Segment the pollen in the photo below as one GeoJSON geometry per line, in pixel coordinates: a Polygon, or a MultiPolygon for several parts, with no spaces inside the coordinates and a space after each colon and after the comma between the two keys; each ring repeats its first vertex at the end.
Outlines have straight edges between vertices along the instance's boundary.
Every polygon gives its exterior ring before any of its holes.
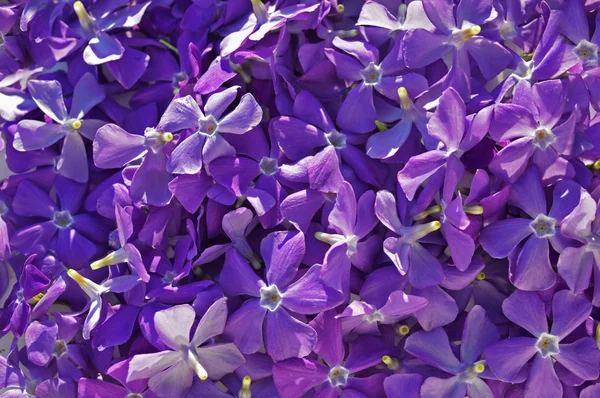
{"type": "Polygon", "coordinates": [[[405,325],[401,325],[398,329],[399,333],[404,336],[406,336],[410,331],[410,330],[409,326],[405,325]]]}
{"type": "Polygon", "coordinates": [[[473,369],[475,373],[479,374],[485,371],[485,365],[482,363],[477,363],[479,364],[475,364],[473,369]]]}
{"type": "Polygon", "coordinates": [[[477,35],[481,32],[481,27],[477,25],[475,25],[463,31],[463,36],[465,40],[467,40],[477,35]]]}
{"type": "Polygon", "coordinates": [[[239,398],[251,398],[252,396],[250,388],[251,386],[251,377],[247,375],[243,378],[242,382],[242,386],[239,392],[238,397],[239,398]]]}
{"type": "Polygon", "coordinates": [[[382,361],[390,370],[394,370],[398,369],[399,365],[399,364],[398,360],[387,355],[386,355],[382,357],[382,361]]]}
{"type": "Polygon", "coordinates": [[[72,122],[71,127],[76,130],[79,130],[82,126],[82,122],[80,120],[76,120],[72,122]]]}
{"type": "Polygon", "coordinates": [[[399,87],[397,91],[400,102],[402,109],[406,109],[410,107],[412,104],[412,102],[405,87],[399,87]]]}
{"type": "Polygon", "coordinates": [[[173,134],[169,132],[164,132],[166,133],[162,133],[160,137],[161,139],[164,143],[172,141],[174,137],[173,138],[173,134]]]}
{"type": "Polygon", "coordinates": [[[340,14],[344,12],[345,10],[345,6],[342,4],[338,4],[336,8],[338,14],[340,14]]]}
{"type": "Polygon", "coordinates": [[[486,274],[483,272],[479,272],[477,275],[477,280],[481,280],[480,281],[485,279],[486,278],[486,274]]]}

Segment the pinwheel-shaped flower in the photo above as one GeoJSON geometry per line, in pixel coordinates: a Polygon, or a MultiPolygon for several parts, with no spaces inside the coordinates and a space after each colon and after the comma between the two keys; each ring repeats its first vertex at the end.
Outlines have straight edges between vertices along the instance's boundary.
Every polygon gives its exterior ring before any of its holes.
{"type": "Polygon", "coordinates": [[[410,158],[401,171],[397,175],[399,183],[409,200],[413,199],[418,189],[425,181],[429,179],[426,192],[432,198],[442,185],[444,170],[451,157],[460,159],[463,154],[471,149],[481,141],[487,132],[491,116],[491,108],[485,108],[476,114],[471,121],[467,122],[465,104],[454,88],[449,88],[440,96],[439,104],[433,116],[428,123],[427,128],[429,135],[440,142],[437,149],[428,151],[410,158]]]}
{"type": "Polygon", "coordinates": [[[23,120],[19,122],[13,144],[14,148],[20,151],[30,151],[48,147],[64,138],[61,155],[56,165],[58,173],[77,182],[84,183],[88,181],[88,171],[87,154],[82,136],[93,141],[98,129],[107,123],[100,120],[83,118],[92,108],[104,100],[105,92],[98,84],[95,77],[90,73],[85,73],[75,86],[72,100],[71,109],[68,114],[64,100],[61,85],[58,81],[31,80],[28,84],[28,89],[31,96],[41,110],[57,124],[30,120],[23,120]]]}
{"type": "Polygon", "coordinates": [[[103,304],[102,295],[109,293],[123,293],[128,291],[135,287],[141,281],[138,275],[127,275],[110,278],[99,284],[83,276],[73,269],[69,269],[68,274],[80,287],[90,299],[88,303],[82,312],[87,311],[87,315],[83,325],[83,336],[85,340],[89,339],[92,331],[98,324],[106,308],[103,304]]]}
{"type": "Polygon", "coordinates": [[[511,104],[498,104],[495,109],[493,119],[490,128],[490,136],[497,141],[504,141],[514,139],[497,154],[489,165],[490,170],[496,175],[511,183],[517,180],[527,167],[529,160],[533,155],[533,163],[543,172],[542,177],[545,183],[552,183],[562,178],[573,178],[575,174],[575,168],[564,156],[570,155],[574,145],[574,130],[579,114],[577,110],[573,111],[566,121],[559,123],[562,117],[566,101],[566,92],[560,80],[551,80],[535,84],[531,89],[525,84],[520,84],[511,104]]]}
{"type": "Polygon", "coordinates": [[[149,388],[159,396],[184,397],[192,386],[195,374],[202,380],[209,378],[216,380],[233,371],[245,362],[244,357],[233,343],[212,343],[211,339],[222,334],[227,318],[227,298],[221,298],[211,305],[198,324],[192,338],[189,338],[196,315],[192,307],[186,304],[176,306],[157,312],[154,317],[154,323],[159,337],[170,350],[153,353],[136,355],[130,360],[127,376],[127,382],[143,379],[148,379],[149,388]]]}
{"type": "Polygon", "coordinates": [[[325,49],[325,54],[335,66],[339,78],[349,83],[359,82],[357,86],[351,89],[343,103],[336,118],[336,122],[339,127],[345,130],[356,133],[365,133],[374,129],[377,113],[374,102],[374,90],[386,97],[392,99],[396,99],[398,87],[402,86],[409,90],[413,96],[419,95],[428,88],[427,82],[422,76],[415,74],[398,75],[405,66],[401,58],[401,41],[397,41],[394,47],[380,63],[379,58],[379,50],[370,44],[357,41],[349,42],[336,37],[331,41],[335,47],[345,53],[338,52],[331,48],[325,49]]]}
{"type": "Polygon", "coordinates": [[[469,55],[473,58],[484,78],[490,80],[508,66],[512,59],[511,54],[501,45],[479,35],[481,31],[481,25],[494,19],[497,14],[493,6],[493,0],[461,0],[456,6],[454,2],[444,0],[423,0],[424,11],[431,22],[436,28],[435,33],[419,27],[411,31],[405,36],[404,57],[407,66],[411,68],[419,68],[430,64],[448,54],[452,55],[451,67],[444,81],[445,87],[454,87],[466,102],[470,97],[471,91],[471,66],[469,55]]]}
{"type": "Polygon", "coordinates": [[[298,268],[305,253],[304,235],[299,231],[272,232],[262,240],[261,253],[265,263],[266,275],[266,283],[256,274],[236,250],[229,249],[220,278],[224,292],[229,296],[247,295],[251,297],[235,312],[229,317],[225,332],[244,353],[254,353],[263,346],[263,323],[266,352],[277,361],[292,357],[303,357],[309,354],[317,342],[316,333],[312,328],[291,315],[289,311],[299,314],[313,314],[332,308],[341,303],[341,293],[325,284],[321,277],[321,265],[313,265],[297,281],[298,268]],[[283,336],[296,336],[291,340],[283,336]]]}
{"type": "Polygon", "coordinates": [[[30,217],[39,217],[47,220],[26,226],[14,234],[11,239],[11,245],[22,253],[43,255],[49,250],[55,251],[59,259],[69,266],[79,269],[91,259],[97,250],[97,244],[107,240],[107,230],[103,223],[92,214],[81,212],[81,203],[87,186],[68,179],[56,177],[55,184],[58,199],[57,203],[45,192],[35,184],[27,180],[22,181],[19,185],[13,203],[13,210],[20,215],[30,217]]]}
{"type": "Polygon", "coordinates": [[[225,111],[237,97],[239,86],[235,86],[208,97],[203,113],[191,95],[173,100],[161,118],[161,125],[165,130],[173,132],[192,128],[196,129],[190,136],[182,140],[172,153],[167,165],[167,171],[177,174],[197,174],[202,169],[203,163],[207,165],[213,160],[219,157],[235,155],[235,149],[222,137],[221,133],[238,134],[244,134],[260,123],[262,116],[262,110],[252,95],[248,93],[243,95],[237,107],[229,113],[223,116],[225,111]]]}
{"type": "Polygon", "coordinates": [[[131,181],[130,192],[132,199],[157,206],[165,206],[170,202],[172,195],[168,185],[173,176],[166,171],[167,155],[164,148],[173,138],[173,134],[163,129],[160,124],[155,128],[146,128],[143,136],[129,133],[115,124],[108,124],[98,130],[93,147],[93,156],[95,165],[102,168],[120,168],[137,159],[142,158],[141,164],[137,169],[131,181]]]}
{"type": "MultiPolygon", "coordinates": [[[[578,247],[570,246],[565,248],[560,254],[557,265],[559,274],[565,281],[574,293],[579,294],[586,290],[590,284],[590,280],[600,280],[600,219],[598,215],[599,209],[596,202],[587,191],[581,189],[580,202],[568,216],[564,218],[560,228],[561,232],[564,236],[578,240],[582,245],[578,247]]],[[[593,299],[592,303],[596,306],[600,303],[600,284],[596,283],[594,287],[593,299]]]]}
{"type": "Polygon", "coordinates": [[[581,189],[579,185],[569,180],[563,180],[554,187],[552,207],[548,213],[545,195],[537,168],[532,165],[512,187],[511,194],[509,201],[527,213],[532,219],[524,218],[509,218],[495,222],[482,230],[480,237],[480,241],[482,248],[493,257],[498,258],[508,257],[511,264],[510,279],[515,286],[522,290],[544,290],[553,286],[556,281],[556,276],[550,260],[550,243],[556,251],[562,252],[563,240],[559,230],[562,220],[578,205],[581,189]],[[523,239],[527,239],[524,245],[518,246],[523,239]]]}
{"type": "Polygon", "coordinates": [[[117,203],[115,209],[115,218],[117,225],[117,232],[120,248],[112,252],[105,257],[90,264],[90,268],[96,270],[109,265],[115,265],[121,263],[127,263],[130,267],[144,282],[148,282],[150,277],[143,263],[140,252],[132,243],[128,243],[129,238],[133,235],[133,227],[131,215],[117,203]]]}
{"type": "MultiPolygon", "coordinates": [[[[387,8],[384,4],[369,0],[363,6],[357,22],[357,26],[373,26],[382,28],[390,31],[390,33],[397,32],[401,32],[412,29],[421,28],[433,31],[435,28],[429,20],[424,10],[423,4],[421,0],[401,2],[397,0],[390,2],[386,2],[387,8]]],[[[404,35],[400,35],[396,40],[402,40],[404,35]]]]}
{"type": "Polygon", "coordinates": [[[408,274],[408,278],[411,285],[420,288],[439,284],[444,278],[442,266],[436,257],[418,242],[430,233],[439,229],[441,224],[437,221],[409,226],[404,226],[398,216],[398,207],[395,197],[388,191],[381,191],[376,194],[375,213],[378,218],[386,227],[401,237],[388,237],[384,242],[383,249],[402,275],[408,274]]]}
{"type": "Polygon", "coordinates": [[[90,8],[91,16],[81,1],[77,1],[73,4],[73,8],[78,18],[82,34],[87,42],[87,46],[84,50],[83,55],[85,62],[91,65],[99,65],[110,61],[114,61],[122,58],[125,52],[124,46],[114,37],[106,32],[119,28],[132,27],[139,24],[146,10],[151,2],[147,2],[134,5],[130,5],[126,3],[126,7],[120,7],[121,3],[116,2],[108,3],[96,3],[90,8]]]}
{"type": "Polygon", "coordinates": [[[227,56],[242,46],[248,40],[255,41],[259,41],[265,37],[270,32],[281,28],[290,20],[300,20],[308,18],[310,13],[314,11],[319,7],[319,2],[311,5],[303,4],[296,4],[278,9],[279,4],[276,2],[268,6],[263,4],[261,0],[251,0],[253,12],[246,17],[240,19],[239,22],[232,24],[227,28],[227,34],[220,44],[220,50],[221,56],[227,56]]]}
{"type": "Polygon", "coordinates": [[[384,396],[383,387],[384,374],[376,373],[366,377],[356,376],[356,373],[381,363],[382,357],[394,355],[395,347],[373,336],[361,336],[353,341],[351,352],[347,356],[343,341],[343,335],[340,321],[336,319],[334,311],[327,311],[318,315],[311,323],[318,335],[318,344],[313,351],[326,362],[324,363],[313,359],[295,358],[277,362],[273,368],[273,377],[278,390],[282,396],[292,398],[299,398],[313,388],[317,388],[317,396],[337,397],[344,396],[356,396],[379,397],[384,396]]]}
{"type": "Polygon", "coordinates": [[[525,384],[526,396],[556,398],[562,397],[563,388],[559,377],[584,380],[594,380],[598,378],[600,367],[600,352],[592,337],[583,337],[571,342],[561,342],[585,321],[590,314],[592,306],[585,297],[575,295],[567,290],[555,292],[552,302],[552,324],[549,331],[545,305],[536,292],[515,291],[502,305],[503,311],[508,319],[523,328],[533,336],[512,337],[493,344],[484,351],[485,358],[492,371],[500,380],[513,382],[531,359],[534,358],[529,370],[529,376],[525,384]],[[564,367],[558,377],[554,367],[557,363],[564,367]]]}
{"type": "Polygon", "coordinates": [[[353,301],[341,314],[336,317],[342,321],[342,328],[345,335],[351,332],[362,334],[368,334],[381,335],[379,325],[389,325],[394,324],[414,313],[424,308],[428,302],[425,298],[407,294],[399,290],[390,294],[385,304],[380,308],[363,301],[353,301]]]}
{"type": "Polygon", "coordinates": [[[460,348],[460,361],[454,353],[447,334],[442,328],[437,328],[430,331],[419,331],[408,337],[405,346],[406,351],[428,364],[441,370],[451,376],[447,378],[430,377],[426,379],[421,388],[420,393],[423,398],[431,398],[455,396],[475,398],[476,397],[493,397],[491,389],[481,378],[495,378],[493,374],[486,369],[486,363],[481,358],[485,348],[500,340],[500,336],[494,324],[489,321],[483,308],[475,305],[469,312],[465,321],[460,348]]]}

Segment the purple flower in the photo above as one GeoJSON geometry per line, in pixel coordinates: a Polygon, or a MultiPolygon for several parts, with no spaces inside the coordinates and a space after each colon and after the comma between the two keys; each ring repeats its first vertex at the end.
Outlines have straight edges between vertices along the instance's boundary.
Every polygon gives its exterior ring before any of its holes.
{"type": "Polygon", "coordinates": [[[509,52],[499,44],[479,35],[482,25],[494,19],[497,14],[494,9],[492,0],[462,0],[456,5],[452,1],[442,0],[423,0],[424,11],[436,29],[434,33],[420,27],[411,31],[405,37],[404,58],[407,66],[411,68],[417,68],[429,65],[447,54],[451,54],[450,70],[444,79],[444,87],[453,87],[466,102],[471,96],[471,69],[469,56],[473,58],[485,80],[490,80],[508,66],[512,58],[509,52]]]}
{"type": "Polygon", "coordinates": [[[332,40],[333,45],[344,53],[338,52],[332,49],[325,49],[325,54],[335,66],[338,77],[349,84],[359,82],[357,86],[350,90],[339,111],[336,121],[337,125],[345,130],[356,133],[363,133],[371,131],[375,128],[375,122],[377,115],[374,102],[374,89],[386,98],[395,99],[399,87],[405,87],[415,96],[426,90],[428,85],[422,76],[415,74],[407,74],[398,76],[404,67],[399,40],[388,55],[380,63],[378,49],[369,44],[358,41],[349,42],[336,37],[332,40]]]}
{"type": "Polygon", "coordinates": [[[67,179],[58,177],[55,182],[58,201],[52,200],[48,194],[32,182],[25,180],[20,183],[13,201],[13,210],[21,216],[38,217],[47,221],[33,223],[17,231],[11,238],[11,245],[23,253],[44,255],[48,250],[53,250],[66,265],[78,269],[84,266],[93,256],[97,249],[97,243],[101,243],[107,239],[106,229],[96,215],[80,211],[82,200],[87,186],[67,179]]]}
{"type": "Polygon", "coordinates": [[[263,343],[263,329],[265,347],[268,354],[276,360],[309,355],[316,343],[317,338],[315,330],[292,315],[290,311],[299,314],[314,314],[332,308],[341,303],[341,293],[326,285],[321,278],[321,265],[314,265],[298,277],[298,268],[305,253],[304,235],[300,232],[284,231],[270,233],[261,243],[261,254],[265,263],[265,282],[258,276],[236,250],[229,249],[220,278],[224,291],[229,296],[247,295],[251,296],[228,320],[225,332],[244,353],[253,353],[259,350],[263,343]],[[288,335],[295,335],[294,339],[281,338],[288,335]]]}
{"type": "Polygon", "coordinates": [[[72,99],[71,110],[67,113],[60,82],[54,80],[50,81],[34,80],[29,81],[28,88],[30,94],[37,105],[47,116],[56,122],[56,124],[29,120],[19,122],[13,144],[14,148],[20,151],[30,151],[48,147],[64,138],[61,155],[56,165],[58,173],[77,182],[84,183],[88,181],[88,166],[86,150],[81,136],[93,141],[98,129],[103,126],[106,122],[94,119],[83,119],[86,113],[105,99],[105,93],[91,73],[85,73],[75,86],[72,99]]]}
{"type": "Polygon", "coordinates": [[[544,290],[553,286],[557,280],[550,258],[550,243],[556,251],[560,253],[565,245],[564,239],[560,233],[560,225],[563,220],[575,207],[579,203],[580,187],[572,181],[568,180],[561,181],[554,187],[552,207],[547,211],[546,197],[541,185],[539,171],[532,165],[511,188],[510,202],[525,212],[530,218],[509,218],[495,222],[482,230],[480,237],[480,243],[484,250],[495,258],[502,258],[509,257],[510,265],[510,280],[514,285],[523,290],[544,290]],[[523,245],[519,244],[526,239],[523,245]]]}
{"type": "Polygon", "coordinates": [[[105,293],[121,293],[129,291],[137,285],[140,281],[139,275],[127,275],[110,278],[99,284],[83,276],[73,269],[69,269],[67,273],[79,286],[89,298],[88,303],[82,312],[88,312],[83,325],[83,335],[84,339],[89,339],[93,330],[98,326],[99,322],[104,316],[106,311],[106,307],[102,297],[105,293]]]}
{"type": "Polygon", "coordinates": [[[455,356],[447,334],[443,329],[437,328],[428,332],[422,331],[417,332],[407,338],[405,347],[406,351],[422,361],[443,371],[451,376],[447,378],[430,377],[425,380],[420,391],[423,398],[446,396],[493,397],[492,392],[488,386],[481,378],[495,378],[486,368],[486,362],[480,358],[485,348],[500,340],[500,336],[494,324],[489,321],[483,308],[476,306],[469,311],[462,334],[462,341],[460,347],[460,360],[455,356]]]}
{"type": "Polygon", "coordinates": [[[555,293],[552,302],[552,324],[549,331],[544,304],[536,292],[515,291],[503,304],[502,308],[507,318],[527,331],[534,337],[513,337],[502,340],[485,349],[484,353],[486,361],[495,375],[501,380],[511,382],[518,378],[522,369],[527,369],[527,364],[533,358],[529,371],[529,376],[525,385],[526,391],[533,396],[562,397],[563,387],[555,369],[560,364],[564,370],[560,372],[561,378],[573,378],[581,380],[594,380],[598,378],[600,354],[593,339],[586,337],[563,342],[590,314],[592,307],[587,299],[564,290],[555,293]]]}
{"type": "Polygon", "coordinates": [[[336,320],[332,311],[326,311],[318,315],[311,323],[318,335],[318,343],[314,350],[326,363],[311,359],[295,358],[277,362],[273,368],[273,375],[275,383],[281,395],[290,398],[299,398],[316,386],[319,395],[334,397],[350,395],[383,396],[383,382],[384,374],[377,373],[364,377],[354,375],[381,362],[383,357],[389,358],[396,353],[393,346],[373,336],[362,336],[353,341],[352,350],[347,356],[342,340],[343,336],[340,321],[336,320]]]}
{"type": "Polygon", "coordinates": [[[428,223],[409,226],[404,226],[397,214],[401,204],[396,202],[396,198],[388,191],[381,191],[376,194],[375,213],[378,219],[389,229],[401,237],[388,237],[383,244],[384,251],[402,275],[407,275],[411,285],[420,288],[439,284],[444,278],[443,270],[439,260],[418,241],[431,233],[439,229],[441,225],[439,221],[433,221],[428,223]]]}
{"type": "Polygon", "coordinates": [[[143,379],[148,379],[148,386],[154,393],[162,397],[183,397],[190,390],[195,374],[202,380],[209,378],[216,380],[233,371],[244,363],[244,357],[233,343],[212,343],[211,339],[223,332],[227,316],[227,299],[219,299],[209,308],[198,324],[192,338],[189,337],[195,320],[195,313],[192,307],[188,305],[179,305],[158,312],[154,315],[155,325],[159,338],[170,350],[153,353],[135,355],[130,361],[127,374],[127,382],[143,379]]]}
{"type": "Polygon", "coordinates": [[[221,133],[238,134],[244,134],[260,123],[263,111],[250,93],[243,95],[238,106],[231,112],[223,116],[226,109],[233,103],[240,87],[235,86],[213,95],[207,100],[205,107],[205,114],[201,111],[197,103],[191,96],[175,99],[169,106],[163,115],[160,124],[165,131],[176,131],[193,128],[195,132],[182,140],[172,153],[167,164],[167,171],[177,174],[196,174],[200,172],[203,164],[208,165],[213,160],[222,156],[231,156],[235,154],[235,149],[222,137],[221,133]]]}
{"type": "Polygon", "coordinates": [[[173,133],[163,131],[160,126],[156,128],[146,128],[143,136],[129,133],[115,124],[108,124],[99,129],[95,138],[93,156],[95,165],[102,168],[120,168],[141,157],[143,159],[140,165],[136,170],[131,180],[130,193],[132,199],[157,206],[166,206],[173,196],[167,185],[173,177],[166,171],[167,155],[164,148],[173,138],[173,133]]]}
{"type": "Polygon", "coordinates": [[[553,183],[562,178],[573,178],[575,174],[574,166],[564,157],[570,155],[573,149],[574,137],[574,130],[578,117],[578,110],[573,111],[567,120],[560,123],[566,100],[566,93],[560,81],[554,80],[535,84],[531,89],[525,84],[518,84],[512,104],[500,104],[495,107],[493,120],[490,126],[490,136],[498,142],[513,140],[496,155],[490,164],[490,169],[493,173],[507,181],[512,183],[520,176],[528,165],[529,160],[533,155],[533,163],[543,172],[542,176],[544,183],[553,183]]]}

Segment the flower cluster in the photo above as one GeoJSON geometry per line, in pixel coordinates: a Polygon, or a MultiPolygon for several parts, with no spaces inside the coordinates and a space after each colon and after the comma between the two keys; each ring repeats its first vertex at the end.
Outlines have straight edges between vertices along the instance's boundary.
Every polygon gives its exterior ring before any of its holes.
{"type": "Polygon", "coordinates": [[[1,397],[96,398],[419,398],[600,397],[600,166],[600,2],[592,0],[11,0],[0,6],[0,144],[5,165],[0,192],[0,393],[1,397]]]}

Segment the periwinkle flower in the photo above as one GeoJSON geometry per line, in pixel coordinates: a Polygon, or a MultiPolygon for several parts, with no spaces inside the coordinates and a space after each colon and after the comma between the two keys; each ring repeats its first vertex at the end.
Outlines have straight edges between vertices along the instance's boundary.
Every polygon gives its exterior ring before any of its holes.
{"type": "Polygon", "coordinates": [[[512,58],[510,54],[502,45],[481,36],[481,25],[494,19],[497,14],[493,6],[493,0],[462,0],[456,5],[453,1],[441,0],[423,0],[424,11],[436,30],[431,32],[421,27],[410,31],[405,37],[404,58],[407,66],[411,68],[417,68],[426,66],[438,60],[447,54],[451,54],[450,69],[444,80],[444,87],[453,87],[466,102],[470,98],[471,92],[471,69],[469,56],[473,58],[484,78],[488,80],[493,78],[510,64],[512,58]]]}
{"type": "Polygon", "coordinates": [[[513,140],[497,154],[489,165],[490,169],[494,174],[507,181],[513,183],[521,175],[528,165],[529,159],[533,156],[533,163],[543,172],[542,176],[544,183],[552,183],[562,178],[573,178],[575,174],[575,168],[566,157],[570,155],[573,149],[575,127],[578,117],[578,110],[573,111],[567,120],[561,123],[566,101],[566,92],[561,82],[557,80],[553,80],[538,83],[530,88],[524,84],[518,85],[512,104],[500,104],[495,107],[493,119],[490,126],[490,137],[499,142],[513,140]]]}
{"type": "Polygon", "coordinates": [[[314,265],[297,279],[298,270],[305,253],[304,235],[300,231],[272,232],[261,243],[261,254],[265,263],[265,281],[259,277],[235,250],[229,249],[220,278],[224,292],[230,296],[247,295],[251,297],[242,306],[229,317],[225,331],[225,335],[231,338],[244,354],[258,351],[265,344],[266,351],[273,359],[280,360],[293,357],[303,357],[309,354],[317,342],[317,338],[315,330],[292,315],[290,311],[299,314],[314,314],[334,307],[341,302],[342,296],[340,292],[327,285],[321,278],[321,265],[314,265]],[[296,336],[293,340],[282,337],[289,333],[296,336]]]}
{"type": "Polygon", "coordinates": [[[388,191],[381,191],[376,194],[375,213],[378,219],[388,228],[400,237],[388,237],[383,244],[384,251],[392,261],[402,276],[407,274],[410,282],[414,287],[421,288],[439,284],[444,278],[443,270],[439,260],[422,245],[419,241],[429,234],[439,229],[441,225],[439,221],[434,221],[423,224],[418,224],[410,226],[404,226],[398,216],[398,209],[400,205],[396,203],[396,198],[388,191]]]}
{"type": "Polygon", "coordinates": [[[99,129],[94,141],[93,149],[93,157],[95,165],[102,168],[120,168],[142,157],[142,162],[131,179],[130,192],[132,199],[157,206],[166,206],[172,198],[172,193],[167,186],[172,179],[171,174],[166,171],[167,157],[164,146],[173,140],[173,133],[161,129],[160,125],[156,128],[146,128],[143,136],[129,133],[115,124],[108,124],[99,129]]]}
{"type": "Polygon", "coordinates": [[[167,171],[177,174],[198,174],[204,165],[208,165],[213,160],[222,156],[231,156],[235,154],[235,150],[223,137],[220,133],[239,134],[244,134],[260,123],[262,119],[262,110],[252,95],[248,93],[243,95],[237,107],[229,113],[224,115],[225,110],[231,105],[236,98],[240,87],[235,86],[210,96],[202,112],[192,96],[175,99],[169,106],[161,118],[161,126],[168,131],[174,132],[187,129],[194,128],[195,130],[191,135],[183,139],[173,151],[167,163],[167,171]]]}
{"type": "Polygon", "coordinates": [[[299,398],[313,388],[317,388],[317,394],[330,397],[351,396],[383,396],[383,373],[376,373],[362,377],[356,374],[381,362],[383,356],[389,359],[395,354],[394,347],[386,342],[373,336],[363,336],[354,340],[352,350],[347,354],[342,340],[343,336],[340,320],[335,319],[334,311],[326,311],[319,314],[311,323],[318,335],[318,344],[314,350],[323,360],[323,362],[312,359],[300,358],[293,358],[277,362],[273,368],[273,377],[278,390],[284,397],[299,398]]]}
{"type": "Polygon", "coordinates": [[[44,255],[49,249],[55,251],[58,257],[68,266],[79,269],[92,258],[97,249],[97,243],[101,243],[107,238],[106,229],[102,222],[92,214],[81,212],[81,204],[86,188],[86,184],[80,184],[65,178],[57,177],[55,184],[58,201],[54,201],[50,196],[34,183],[26,180],[20,183],[13,201],[13,210],[20,215],[30,217],[39,217],[46,220],[26,226],[15,233],[11,238],[11,245],[23,253],[44,255]]]}
{"type": "Polygon", "coordinates": [[[331,43],[344,53],[330,49],[326,49],[325,54],[335,66],[339,78],[349,83],[359,82],[350,90],[339,111],[336,120],[337,125],[345,130],[356,133],[365,133],[374,129],[377,114],[373,100],[374,90],[385,97],[393,99],[396,97],[398,88],[403,86],[409,89],[414,95],[418,95],[427,89],[427,83],[422,76],[415,74],[399,75],[404,67],[399,41],[383,60],[379,61],[379,51],[372,44],[355,41],[346,41],[336,37],[331,43]]]}
{"type": "Polygon", "coordinates": [[[504,301],[502,308],[507,318],[524,329],[534,337],[514,336],[500,341],[486,348],[484,352],[485,358],[493,373],[501,380],[511,382],[518,379],[520,372],[527,368],[527,364],[533,358],[525,386],[528,396],[561,397],[563,389],[560,378],[576,377],[585,380],[594,380],[598,378],[600,358],[600,352],[592,338],[584,337],[563,342],[590,314],[592,307],[589,301],[584,297],[575,295],[566,289],[555,293],[552,299],[552,323],[549,329],[544,303],[536,292],[517,291],[504,301]],[[561,371],[559,377],[555,369],[560,364],[567,371],[561,371]]]}
{"type": "Polygon", "coordinates": [[[91,338],[91,333],[98,325],[103,313],[106,309],[103,303],[103,295],[109,293],[121,293],[129,291],[137,285],[142,280],[136,275],[127,275],[110,278],[99,284],[83,276],[74,269],[69,269],[67,273],[79,286],[87,296],[89,300],[83,312],[88,311],[87,315],[83,324],[83,338],[87,340],[91,338]]]}
{"type": "Polygon", "coordinates": [[[78,19],[81,33],[87,43],[87,45],[83,52],[83,57],[86,63],[93,65],[99,65],[111,61],[119,60],[123,56],[125,49],[119,40],[106,32],[119,28],[128,27],[132,27],[139,24],[146,10],[150,4],[149,2],[121,7],[121,3],[116,2],[100,4],[96,3],[88,11],[80,0],[73,3],[73,7],[78,19]]]}
{"type": "Polygon", "coordinates": [[[564,246],[564,239],[560,233],[561,222],[575,207],[579,202],[580,188],[575,182],[568,180],[561,181],[554,187],[552,207],[549,212],[547,208],[546,197],[541,184],[538,170],[532,165],[512,187],[511,194],[509,201],[525,212],[530,218],[509,218],[494,222],[482,230],[480,237],[480,242],[483,249],[493,257],[498,258],[509,257],[511,271],[510,276],[511,282],[520,289],[530,291],[547,289],[553,286],[556,281],[556,276],[550,258],[550,244],[559,254],[564,246]],[[527,239],[523,245],[518,244],[527,239]]]}
{"type": "Polygon", "coordinates": [[[64,138],[61,154],[56,165],[58,173],[77,182],[84,183],[88,181],[88,169],[87,154],[82,136],[89,140],[93,140],[98,129],[103,126],[106,122],[94,119],[84,119],[85,114],[89,112],[92,108],[104,100],[105,92],[91,73],[85,73],[75,86],[70,110],[68,114],[65,106],[61,84],[55,80],[50,81],[34,80],[29,81],[28,86],[29,93],[40,109],[57,124],[29,120],[23,120],[19,122],[13,144],[14,148],[20,151],[30,151],[48,147],[64,138]]]}
{"type": "Polygon", "coordinates": [[[194,323],[196,314],[191,306],[185,304],[176,306],[157,312],[154,316],[156,330],[160,339],[170,350],[146,354],[137,354],[130,360],[127,376],[127,382],[143,379],[148,379],[148,387],[158,395],[164,397],[184,397],[191,387],[195,376],[202,380],[210,378],[216,380],[233,371],[245,362],[244,357],[233,343],[213,343],[212,339],[223,333],[227,316],[227,298],[217,300],[211,305],[198,324],[191,339],[190,334],[194,323]]]}
{"type": "Polygon", "coordinates": [[[428,364],[440,369],[451,377],[446,378],[430,377],[425,380],[420,390],[422,398],[430,398],[444,396],[493,397],[492,390],[481,378],[496,378],[487,368],[485,359],[481,359],[484,349],[500,340],[500,336],[494,324],[487,318],[485,310],[479,306],[475,306],[469,312],[465,321],[460,348],[460,361],[453,352],[447,333],[441,328],[437,328],[430,331],[418,331],[407,338],[405,348],[409,353],[428,364]]]}

